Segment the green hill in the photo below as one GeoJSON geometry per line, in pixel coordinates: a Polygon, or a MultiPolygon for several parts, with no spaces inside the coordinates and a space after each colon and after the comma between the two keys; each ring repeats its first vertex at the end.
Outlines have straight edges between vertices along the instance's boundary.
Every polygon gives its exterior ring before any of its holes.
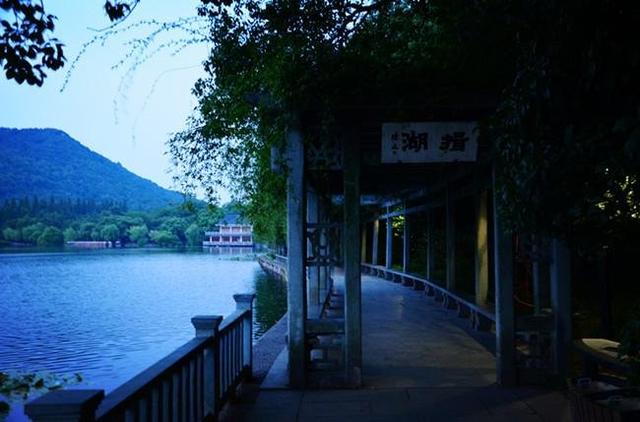
{"type": "Polygon", "coordinates": [[[0,201],[16,198],[33,197],[62,199],[66,198],[105,201],[126,202],[129,209],[151,210],[179,203],[183,200],[181,194],[163,188],[148,180],[134,174],[118,163],[113,162],[87,148],[62,131],[53,129],[14,129],[0,128],[0,201]]]}

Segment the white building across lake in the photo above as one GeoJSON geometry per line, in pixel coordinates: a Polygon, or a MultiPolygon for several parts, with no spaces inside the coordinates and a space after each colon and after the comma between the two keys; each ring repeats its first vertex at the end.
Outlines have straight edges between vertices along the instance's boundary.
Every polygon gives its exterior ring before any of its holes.
{"type": "Polygon", "coordinates": [[[238,214],[228,214],[221,220],[220,224],[216,225],[213,231],[209,231],[205,232],[205,239],[203,242],[203,247],[253,247],[253,241],[252,226],[244,223],[241,221],[238,214]]]}

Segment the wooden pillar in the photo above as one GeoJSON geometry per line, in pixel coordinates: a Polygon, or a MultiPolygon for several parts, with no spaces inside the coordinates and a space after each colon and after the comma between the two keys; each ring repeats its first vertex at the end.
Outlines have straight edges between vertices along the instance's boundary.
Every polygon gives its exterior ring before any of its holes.
{"type": "MultiPolygon", "coordinates": [[[[318,318],[319,314],[320,297],[319,292],[320,287],[319,282],[320,277],[319,273],[320,265],[312,265],[307,267],[308,276],[307,279],[307,290],[308,318],[318,318]]],[[[314,224],[318,224],[318,197],[316,192],[311,189],[307,188],[306,195],[307,223],[314,224]]],[[[316,239],[315,245],[309,237],[307,240],[307,258],[315,258],[316,264],[319,256],[319,239],[316,239]]],[[[315,228],[315,233],[318,237],[319,228],[315,228]]]]}
{"type": "Polygon", "coordinates": [[[540,264],[540,259],[539,255],[540,251],[539,237],[533,234],[532,239],[532,253],[533,257],[532,268],[532,284],[533,296],[534,314],[538,316],[541,312],[541,287],[540,264]]]}
{"type": "Polygon", "coordinates": [[[359,236],[360,220],[360,172],[359,139],[354,136],[345,139],[343,146],[344,186],[344,219],[343,224],[344,236],[345,296],[345,367],[347,384],[354,386],[360,386],[362,382],[362,338],[361,315],[361,285],[360,262],[360,240],[359,236]]]}
{"type": "Polygon", "coordinates": [[[446,231],[446,288],[450,291],[455,291],[455,217],[454,202],[448,185],[446,191],[445,209],[446,217],[445,227],[446,231]]]}
{"type": "Polygon", "coordinates": [[[393,236],[393,229],[392,224],[393,220],[390,216],[386,220],[386,236],[385,267],[390,269],[392,266],[392,258],[393,236]]]}
{"type": "Polygon", "coordinates": [[[367,225],[366,223],[362,226],[361,235],[362,236],[361,243],[361,262],[366,264],[367,260],[367,225]]]}
{"type": "Polygon", "coordinates": [[[288,128],[287,133],[287,158],[289,170],[287,185],[287,235],[288,257],[287,271],[288,277],[288,341],[289,363],[289,382],[291,388],[301,388],[305,386],[306,380],[306,359],[305,326],[307,311],[305,265],[306,250],[305,219],[304,168],[304,145],[300,132],[295,128],[288,128]]]}
{"type": "Polygon", "coordinates": [[[477,206],[476,244],[475,267],[475,298],[476,304],[485,305],[487,300],[489,281],[489,256],[488,233],[488,194],[486,190],[479,194],[477,206]]]}
{"type": "Polygon", "coordinates": [[[427,229],[427,245],[426,274],[426,278],[431,281],[434,273],[435,253],[434,236],[433,211],[429,208],[426,213],[427,219],[426,223],[427,229]]]}
{"type": "Polygon", "coordinates": [[[550,268],[551,300],[553,311],[553,351],[554,373],[558,375],[558,379],[562,380],[567,376],[569,367],[569,354],[572,340],[571,313],[570,252],[565,242],[558,239],[553,239],[551,243],[551,259],[550,268]]]}
{"type": "Polygon", "coordinates": [[[514,289],[513,246],[512,233],[505,227],[499,214],[499,195],[495,194],[496,181],[494,173],[493,183],[494,187],[494,238],[495,292],[496,340],[496,376],[498,384],[505,386],[512,386],[516,384],[515,349],[515,336],[514,303],[513,297],[514,289]]]}
{"type": "Polygon", "coordinates": [[[378,265],[378,258],[379,236],[379,220],[377,219],[373,221],[372,246],[372,259],[371,261],[372,265],[378,265]]]}
{"type": "MultiPolygon", "coordinates": [[[[404,217],[403,240],[403,273],[409,273],[410,255],[410,229],[409,216],[405,211],[404,217]]],[[[406,206],[405,209],[406,212],[406,206]]]]}
{"type": "MultiPolygon", "coordinates": [[[[329,236],[326,228],[321,231],[319,238],[320,255],[323,255],[324,262],[319,271],[320,295],[321,302],[325,300],[328,293],[329,284],[328,280],[329,276],[329,262],[328,262],[330,250],[329,249],[329,236]]],[[[318,208],[318,221],[321,223],[328,223],[327,217],[325,200],[320,200],[318,208]]]]}

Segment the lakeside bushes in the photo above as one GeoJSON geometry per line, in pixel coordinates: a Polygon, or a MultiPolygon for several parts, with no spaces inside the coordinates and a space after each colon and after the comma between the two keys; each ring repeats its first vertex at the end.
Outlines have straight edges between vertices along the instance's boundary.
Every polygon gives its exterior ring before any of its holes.
{"type": "Polygon", "coordinates": [[[197,246],[201,244],[204,231],[213,227],[226,211],[230,211],[235,205],[231,204],[221,207],[192,203],[188,206],[169,207],[153,211],[127,211],[125,204],[105,203],[99,204],[92,201],[49,200],[45,201],[38,198],[26,199],[19,200],[7,200],[0,207],[0,245],[21,244],[43,246],[61,246],[67,241],[107,241],[144,246],[150,242],[162,246],[197,246]]]}

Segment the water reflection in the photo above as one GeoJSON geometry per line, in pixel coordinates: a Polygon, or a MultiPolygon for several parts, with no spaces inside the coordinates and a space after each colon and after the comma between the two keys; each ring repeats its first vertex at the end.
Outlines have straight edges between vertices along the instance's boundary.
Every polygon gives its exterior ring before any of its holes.
{"type": "Polygon", "coordinates": [[[285,282],[274,278],[260,271],[255,278],[255,291],[256,295],[254,320],[255,318],[255,328],[256,336],[259,337],[282,317],[286,311],[287,307],[287,287],[285,282]]]}
{"type": "Polygon", "coordinates": [[[0,320],[3,326],[0,332],[0,371],[49,372],[63,374],[82,373],[86,385],[111,390],[177,348],[193,336],[190,318],[197,314],[230,314],[235,308],[233,293],[257,292],[254,317],[255,336],[261,335],[284,314],[286,307],[286,288],[284,284],[265,275],[255,261],[244,258],[218,258],[202,252],[188,252],[104,250],[78,253],[0,254],[0,320]]]}
{"type": "Polygon", "coordinates": [[[254,248],[250,247],[231,247],[225,246],[221,247],[217,246],[215,247],[203,247],[203,251],[213,255],[234,256],[239,256],[252,253],[254,248]]]}

